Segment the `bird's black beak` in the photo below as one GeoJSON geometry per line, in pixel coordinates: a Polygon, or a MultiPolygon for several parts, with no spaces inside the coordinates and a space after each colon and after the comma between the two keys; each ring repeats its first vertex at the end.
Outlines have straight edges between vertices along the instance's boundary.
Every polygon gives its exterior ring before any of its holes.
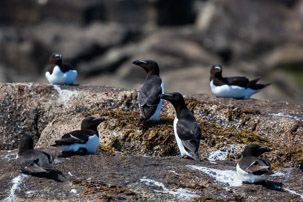
{"type": "Polygon", "coordinates": [[[264,152],[270,152],[272,150],[268,147],[260,147],[260,151],[261,150],[264,152]]]}
{"type": "Polygon", "coordinates": [[[99,118],[95,118],[93,121],[97,123],[101,123],[106,120],[104,119],[106,118],[101,117],[99,118]]]}
{"type": "Polygon", "coordinates": [[[133,64],[140,66],[141,64],[145,64],[147,63],[143,60],[136,60],[132,62],[134,63],[133,64]]]}
{"type": "Polygon", "coordinates": [[[55,53],[52,55],[56,58],[60,58],[61,60],[62,56],[60,53],[55,53]]]}

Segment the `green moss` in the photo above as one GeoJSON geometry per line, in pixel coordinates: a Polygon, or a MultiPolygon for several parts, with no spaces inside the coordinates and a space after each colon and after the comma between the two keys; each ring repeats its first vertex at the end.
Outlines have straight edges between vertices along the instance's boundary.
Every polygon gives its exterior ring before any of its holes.
{"type": "Polygon", "coordinates": [[[259,135],[255,133],[249,132],[245,130],[240,130],[232,128],[223,128],[214,123],[210,123],[204,120],[200,120],[202,121],[198,121],[202,129],[202,136],[209,140],[212,140],[210,146],[217,145],[217,146],[223,144],[236,144],[234,143],[243,144],[258,144],[262,146],[266,146],[273,147],[273,146],[268,139],[264,138],[259,135]]]}
{"type": "MultiPolygon", "coordinates": [[[[99,150],[104,151],[111,155],[123,154],[128,155],[139,155],[162,156],[173,156],[179,154],[173,131],[173,116],[168,116],[162,113],[160,122],[150,121],[147,122],[143,125],[138,125],[140,115],[139,111],[130,112],[126,111],[104,111],[102,112],[83,112],[82,116],[89,116],[98,115],[106,118],[106,120],[102,123],[104,128],[122,133],[124,134],[117,136],[108,146],[99,146],[99,150]]],[[[268,146],[273,150],[269,156],[272,156],[273,168],[279,168],[287,162],[293,161],[296,164],[303,165],[303,158],[302,149],[293,149],[283,148],[270,142],[268,139],[257,134],[246,130],[241,130],[233,128],[223,128],[217,124],[211,123],[205,120],[198,120],[202,130],[202,139],[201,143],[207,147],[213,147],[218,149],[225,145],[242,144],[258,144],[262,146],[268,146]],[[273,151],[280,151],[281,153],[273,151]]],[[[194,99],[187,99],[193,111],[196,107],[204,104],[198,102],[194,99]]],[[[242,110],[246,113],[258,113],[254,111],[242,110]]]]}
{"type": "Polygon", "coordinates": [[[76,185],[81,187],[85,190],[80,193],[83,195],[88,195],[97,193],[108,194],[121,195],[121,194],[129,196],[135,196],[136,194],[136,193],[127,188],[122,187],[118,185],[109,184],[105,184],[107,183],[101,181],[97,182],[90,182],[78,180],[74,180],[71,184],[76,185]]]}

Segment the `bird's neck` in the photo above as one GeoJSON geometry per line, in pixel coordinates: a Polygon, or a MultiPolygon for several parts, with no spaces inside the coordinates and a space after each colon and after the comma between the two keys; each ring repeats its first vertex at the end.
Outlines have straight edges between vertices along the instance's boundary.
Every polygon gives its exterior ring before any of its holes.
{"type": "Polygon", "coordinates": [[[186,105],[185,106],[185,102],[184,104],[180,104],[176,106],[174,106],[176,111],[176,114],[178,119],[187,115],[188,111],[188,109],[186,105]]]}

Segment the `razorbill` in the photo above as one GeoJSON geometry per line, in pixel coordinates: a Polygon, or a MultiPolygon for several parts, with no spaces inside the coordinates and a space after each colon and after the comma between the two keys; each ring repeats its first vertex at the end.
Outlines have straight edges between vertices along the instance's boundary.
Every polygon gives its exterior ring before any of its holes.
{"type": "Polygon", "coordinates": [[[51,164],[53,161],[53,157],[49,154],[45,152],[39,151],[34,149],[32,137],[29,135],[23,135],[20,142],[17,160],[17,164],[21,169],[22,172],[28,174],[36,174],[47,173],[51,170],[52,170],[51,164]]]}
{"type": "Polygon", "coordinates": [[[240,179],[244,182],[250,183],[254,183],[261,182],[267,179],[269,175],[273,174],[273,171],[271,170],[271,166],[269,161],[263,158],[258,158],[259,156],[265,152],[269,152],[271,150],[267,147],[262,147],[256,144],[250,144],[248,145],[247,145],[242,153],[242,158],[236,167],[237,173],[240,179]]]}
{"type": "Polygon", "coordinates": [[[49,83],[53,84],[64,85],[72,85],[77,76],[77,72],[70,64],[62,62],[62,55],[59,53],[53,53],[50,58],[49,62],[48,69],[45,74],[46,77],[49,82],[49,83]]]}
{"type": "Polygon", "coordinates": [[[132,63],[143,68],[146,72],[146,77],[142,86],[138,94],[138,99],[140,110],[140,117],[139,124],[146,122],[148,120],[159,120],[160,113],[163,100],[159,98],[159,95],[164,94],[164,85],[159,75],[160,71],[157,62],[156,62],[152,60],[136,60],[132,63]]]}
{"type": "Polygon", "coordinates": [[[174,132],[178,147],[180,151],[182,157],[187,156],[196,160],[199,160],[198,150],[201,138],[201,130],[200,126],[193,115],[188,109],[185,103],[183,96],[179,93],[175,92],[176,93],[164,94],[160,95],[161,98],[169,101],[174,107],[176,111],[176,114],[173,125],[174,127],[174,132]]]}
{"type": "Polygon", "coordinates": [[[230,98],[243,99],[248,99],[254,94],[259,92],[270,84],[257,84],[260,78],[255,79],[251,81],[250,81],[245,77],[222,77],[222,66],[218,65],[214,65],[211,67],[210,74],[210,87],[213,94],[218,97],[230,98]]]}
{"type": "Polygon", "coordinates": [[[51,145],[52,146],[60,148],[63,154],[64,153],[94,153],[99,145],[99,134],[97,128],[99,124],[105,120],[105,118],[86,117],[82,122],[81,125],[81,130],[78,130],[67,133],[63,135],[61,139],[57,140],[55,140],[55,144],[51,145]]]}

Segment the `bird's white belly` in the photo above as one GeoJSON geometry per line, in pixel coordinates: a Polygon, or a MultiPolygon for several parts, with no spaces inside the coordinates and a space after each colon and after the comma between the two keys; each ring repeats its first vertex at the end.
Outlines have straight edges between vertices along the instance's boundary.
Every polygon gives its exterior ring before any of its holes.
{"type": "Polygon", "coordinates": [[[246,182],[251,183],[261,182],[267,179],[269,175],[264,174],[262,175],[256,175],[249,173],[246,172],[240,168],[239,164],[237,164],[236,168],[238,176],[242,181],[242,182],[246,182]]]}
{"type": "Polygon", "coordinates": [[[218,97],[233,98],[243,98],[247,99],[251,97],[251,95],[252,95],[260,91],[261,90],[256,90],[249,88],[245,88],[237,86],[231,85],[232,86],[228,85],[216,86],[212,83],[214,82],[212,81],[210,82],[210,86],[212,93],[218,97]]]}
{"type": "MultiPolygon", "coordinates": [[[[157,104],[157,108],[155,112],[148,120],[159,120],[160,113],[162,104],[163,103],[163,99],[160,99],[160,101],[158,105],[157,104]]],[[[162,81],[161,86],[162,90],[162,94],[163,94],[165,93],[164,88],[164,84],[162,81]]]]}
{"type": "Polygon", "coordinates": [[[49,83],[54,84],[62,85],[64,84],[69,85],[73,84],[73,83],[77,76],[77,71],[75,70],[70,70],[64,73],[62,72],[58,66],[55,66],[51,75],[48,71],[45,74],[46,77],[49,82],[49,83]]]}
{"type": "Polygon", "coordinates": [[[185,149],[180,138],[179,137],[177,133],[177,124],[178,120],[177,115],[174,120],[173,127],[174,125],[174,133],[177,144],[181,154],[181,157],[187,156],[191,157],[191,156],[185,149]]]}
{"type": "Polygon", "coordinates": [[[99,137],[97,135],[93,135],[92,137],[91,135],[86,143],[87,144],[75,144],[63,146],[60,146],[60,149],[64,152],[76,152],[80,150],[78,149],[86,149],[88,153],[94,153],[99,145],[99,137]]]}

